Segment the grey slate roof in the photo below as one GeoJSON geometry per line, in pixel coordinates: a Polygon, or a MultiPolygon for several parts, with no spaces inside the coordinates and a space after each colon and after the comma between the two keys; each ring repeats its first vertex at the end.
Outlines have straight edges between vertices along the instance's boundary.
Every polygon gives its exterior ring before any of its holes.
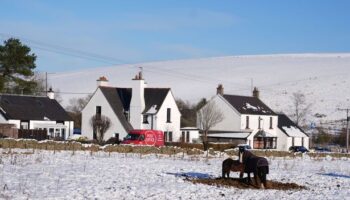
{"type": "Polygon", "coordinates": [[[145,88],[144,94],[145,102],[145,108],[143,112],[144,113],[148,111],[153,105],[156,105],[158,111],[160,108],[170,89],[171,88],[145,88]]]}
{"type": "MultiPolygon", "coordinates": [[[[111,106],[114,112],[122,124],[126,131],[132,130],[133,128],[132,126],[125,117],[124,111],[129,111],[132,94],[132,88],[126,88],[104,87],[99,87],[104,95],[111,106]]],[[[161,106],[167,94],[170,90],[170,88],[145,88],[144,94],[145,104],[145,108],[143,113],[147,112],[153,105],[157,105],[157,111],[161,106]]]]}
{"type": "Polygon", "coordinates": [[[281,113],[279,114],[278,115],[278,128],[282,131],[288,136],[290,136],[287,132],[283,127],[291,128],[295,127],[294,128],[298,129],[304,134],[307,136],[308,136],[303,130],[292,121],[289,117],[282,113],[281,113]]]}
{"type": "Polygon", "coordinates": [[[101,90],[106,99],[109,103],[113,110],[116,115],[126,131],[128,132],[133,129],[132,125],[129,123],[124,114],[124,111],[129,111],[131,96],[131,89],[125,88],[104,87],[100,87],[101,90]]]}
{"type": "Polygon", "coordinates": [[[0,94],[0,107],[1,107],[0,111],[3,116],[7,119],[28,120],[44,120],[44,116],[50,120],[55,121],[72,121],[71,117],[67,113],[57,101],[53,99],[49,99],[48,97],[28,96],[14,95],[4,94],[0,94]]]}
{"type": "Polygon", "coordinates": [[[239,113],[244,114],[263,115],[276,115],[273,111],[258,98],[254,97],[247,96],[227,95],[223,95],[223,96],[239,113]]]}

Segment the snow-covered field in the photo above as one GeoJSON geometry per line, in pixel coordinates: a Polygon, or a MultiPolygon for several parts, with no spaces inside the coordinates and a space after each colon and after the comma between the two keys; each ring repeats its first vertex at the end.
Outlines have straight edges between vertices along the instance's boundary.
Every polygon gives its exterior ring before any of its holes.
{"type": "MultiPolygon", "coordinates": [[[[33,155],[31,150],[24,154],[25,150],[12,150],[12,152],[23,152],[15,154],[4,154],[8,149],[0,149],[0,199],[293,199],[350,199],[350,160],[346,158],[336,159],[329,157],[315,160],[305,156],[301,158],[269,158],[270,164],[270,173],[267,179],[282,182],[295,183],[306,186],[307,190],[289,190],[285,191],[275,190],[241,189],[195,184],[184,180],[183,173],[189,176],[212,177],[218,177],[221,173],[221,164],[225,157],[219,157],[208,159],[204,157],[184,156],[180,155],[173,157],[162,155],[147,155],[111,153],[98,152],[91,155],[90,152],[70,152],[36,151],[33,155]]],[[[237,173],[230,176],[238,176],[237,173]]]]}

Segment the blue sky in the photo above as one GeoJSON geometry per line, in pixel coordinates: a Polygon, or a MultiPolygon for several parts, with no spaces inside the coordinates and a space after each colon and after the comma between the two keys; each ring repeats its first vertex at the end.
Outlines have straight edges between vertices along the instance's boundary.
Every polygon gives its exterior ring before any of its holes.
{"type": "Polygon", "coordinates": [[[37,70],[52,72],[86,69],[117,64],[180,59],[198,58],[217,56],[265,54],[290,53],[317,53],[350,52],[350,1],[344,0],[243,0],[239,1],[211,0],[182,0],[154,0],[124,1],[110,0],[97,1],[82,0],[66,1],[0,0],[0,37],[1,41],[13,36],[20,38],[25,44],[29,45],[37,56],[37,70]]]}

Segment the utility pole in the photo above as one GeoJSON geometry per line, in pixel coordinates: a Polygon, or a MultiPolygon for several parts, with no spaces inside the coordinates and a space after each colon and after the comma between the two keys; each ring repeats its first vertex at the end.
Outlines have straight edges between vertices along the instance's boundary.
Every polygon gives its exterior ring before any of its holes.
{"type": "Polygon", "coordinates": [[[48,88],[47,90],[48,84],[48,74],[49,73],[45,72],[45,78],[46,76],[45,80],[46,84],[45,88],[46,96],[48,95],[48,88]]]}
{"type": "Polygon", "coordinates": [[[346,117],[347,115],[346,119],[347,123],[346,124],[346,149],[348,154],[349,152],[349,119],[350,121],[349,115],[349,111],[350,109],[348,108],[344,109],[340,109],[338,110],[345,111],[346,111],[346,117]]]}

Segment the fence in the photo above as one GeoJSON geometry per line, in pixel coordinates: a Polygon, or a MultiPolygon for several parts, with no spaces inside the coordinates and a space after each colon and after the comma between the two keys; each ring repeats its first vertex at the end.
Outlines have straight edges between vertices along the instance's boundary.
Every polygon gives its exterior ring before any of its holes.
{"type": "Polygon", "coordinates": [[[46,130],[37,130],[23,129],[19,129],[18,132],[18,138],[31,139],[39,140],[43,140],[48,139],[48,136],[46,130]]]}

